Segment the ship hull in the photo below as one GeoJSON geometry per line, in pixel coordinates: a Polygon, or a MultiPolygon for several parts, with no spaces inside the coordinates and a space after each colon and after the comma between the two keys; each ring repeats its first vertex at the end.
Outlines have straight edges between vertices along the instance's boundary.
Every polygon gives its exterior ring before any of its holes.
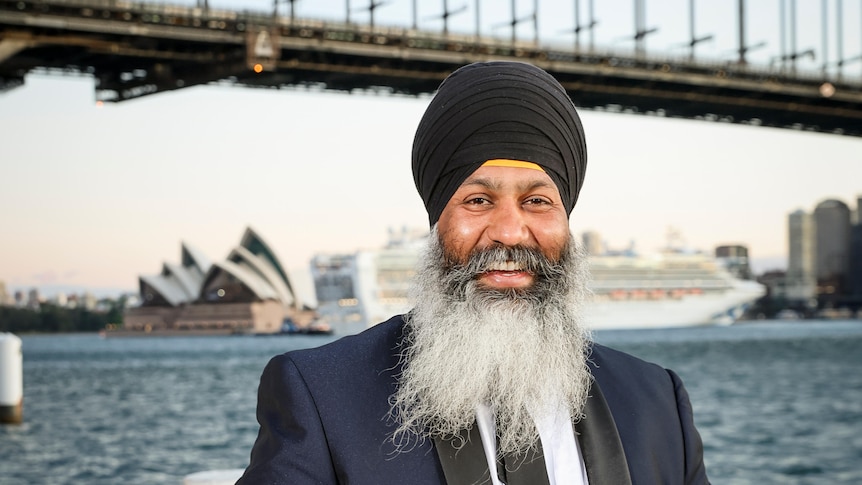
{"type": "Polygon", "coordinates": [[[732,289],[719,293],[695,295],[690,295],[675,299],[645,300],[627,300],[619,301],[609,300],[589,302],[585,307],[584,314],[586,323],[592,330],[658,328],[665,328],[731,324],[741,316],[747,306],[763,295],[764,291],[760,284],[739,281],[732,289]]]}

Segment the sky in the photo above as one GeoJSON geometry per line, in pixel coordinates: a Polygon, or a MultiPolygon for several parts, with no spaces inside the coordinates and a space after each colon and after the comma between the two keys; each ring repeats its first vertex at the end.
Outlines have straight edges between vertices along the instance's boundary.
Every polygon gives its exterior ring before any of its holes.
{"type": "MultiPolygon", "coordinates": [[[[389,228],[427,228],[427,218],[412,181],[410,158],[413,134],[430,97],[332,93],[301,89],[251,89],[220,85],[194,87],[115,104],[97,105],[91,77],[40,74],[27,75],[25,86],[0,94],[0,278],[9,288],[49,287],[137,291],[137,275],[159,273],[163,262],[179,262],[182,240],[216,260],[225,258],[249,225],[267,240],[291,273],[304,300],[313,300],[307,263],[315,253],[344,253],[384,245],[389,228]]],[[[572,232],[598,231],[612,248],[626,248],[632,241],[642,254],[663,248],[669,228],[677,230],[688,248],[709,251],[722,244],[748,245],[758,271],[786,266],[788,213],[800,209],[811,212],[819,201],[838,197],[853,208],[862,192],[862,139],[780,129],[581,110],[590,155],[585,184],[571,219],[572,232]]],[[[688,35],[687,2],[678,0],[673,10],[667,1],[647,13],[647,25],[657,24],[665,37],[649,41],[649,49],[680,54],[669,32],[675,25],[683,42],[688,35]]],[[[616,49],[627,48],[620,39],[631,26],[629,15],[616,27],[601,10],[596,15],[610,33],[596,33],[597,41],[616,49]]],[[[296,2],[299,16],[341,18],[344,2],[296,2]]],[[[703,55],[732,60],[736,32],[730,31],[703,46],[703,55]]],[[[862,15],[846,6],[844,14],[861,20],[846,26],[845,58],[860,51],[859,31],[862,15]]],[[[377,23],[409,24],[410,11],[388,21],[380,8],[377,23]]],[[[800,35],[799,46],[819,45],[819,32],[800,35]]],[[[736,1],[731,8],[702,16],[734,20],[736,1]]],[[[848,64],[844,76],[862,78],[862,67],[848,64]]],[[[440,27],[428,14],[419,15],[425,28],[440,27]]],[[[557,34],[548,42],[572,42],[571,35],[557,34]]],[[[472,30],[474,20],[465,19],[461,30],[472,30]]],[[[488,10],[488,31],[497,22],[488,10]]],[[[753,29],[769,39],[770,29],[753,29]]],[[[539,12],[554,12],[553,1],[539,12]]],[[[818,64],[809,62],[806,69],[818,71],[818,64]]],[[[563,32],[550,26],[542,31],[563,32]]]]}

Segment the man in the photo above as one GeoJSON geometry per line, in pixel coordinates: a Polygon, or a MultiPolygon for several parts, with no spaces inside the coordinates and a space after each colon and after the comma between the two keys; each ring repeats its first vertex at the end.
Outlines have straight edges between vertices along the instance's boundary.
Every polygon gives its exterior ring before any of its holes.
{"type": "Polygon", "coordinates": [[[678,377],[670,371],[591,342],[578,311],[587,293],[584,257],[570,234],[569,219],[585,176],[586,150],[582,126],[574,107],[561,85],[543,70],[523,63],[492,62],[467,65],[444,80],[418,127],[413,148],[413,177],[427,209],[432,230],[411,294],[413,310],[358,334],[316,349],[293,352],[274,358],[264,370],[259,389],[258,416],[261,428],[241,483],[326,484],[507,484],[707,484],[700,437],[694,427],[689,398],[678,377]]]}

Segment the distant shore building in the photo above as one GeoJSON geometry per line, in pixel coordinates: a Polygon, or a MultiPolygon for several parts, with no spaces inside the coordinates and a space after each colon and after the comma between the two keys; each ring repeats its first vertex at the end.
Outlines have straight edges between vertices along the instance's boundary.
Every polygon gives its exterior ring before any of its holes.
{"type": "Polygon", "coordinates": [[[5,282],[0,279],[0,306],[10,306],[14,304],[14,300],[10,294],[8,294],[5,282]]]}
{"type": "Polygon", "coordinates": [[[38,288],[33,288],[28,291],[26,305],[28,308],[36,310],[40,308],[42,302],[42,298],[38,288]]]}
{"type": "Polygon", "coordinates": [[[269,245],[252,228],[247,228],[238,246],[233,249],[224,261],[213,262],[202,253],[185,243],[181,244],[181,264],[164,263],[161,273],[139,276],[141,306],[126,309],[123,327],[114,331],[154,334],[195,334],[276,333],[280,331],[285,320],[289,319],[301,327],[310,323],[313,317],[313,313],[304,309],[295,294],[287,274],[269,245]]]}
{"type": "Polygon", "coordinates": [[[840,295],[844,293],[849,262],[850,236],[851,228],[849,207],[842,201],[834,199],[828,199],[819,203],[814,210],[816,264],[818,292],[822,299],[831,299],[831,295],[840,295]]]}
{"type": "Polygon", "coordinates": [[[856,202],[857,202],[856,209],[852,211],[852,223],[855,225],[862,225],[862,194],[858,194],[856,202]]]}
{"type": "Polygon", "coordinates": [[[862,195],[857,197],[857,204],[855,212],[855,222],[851,229],[849,249],[849,255],[848,276],[847,280],[848,286],[848,293],[852,302],[850,305],[855,307],[858,312],[862,307],[862,195]]]}
{"type": "Polygon", "coordinates": [[[595,256],[604,254],[605,250],[600,233],[593,231],[585,231],[582,235],[582,241],[584,249],[588,255],[593,255],[595,256]]]}
{"type": "Polygon", "coordinates": [[[806,305],[816,297],[817,284],[815,258],[815,234],[814,221],[811,215],[802,210],[798,210],[788,215],[788,265],[786,277],[786,291],[788,300],[797,302],[806,305]]]}
{"type": "Polygon", "coordinates": [[[65,292],[60,291],[56,293],[56,294],[52,300],[53,303],[60,307],[66,307],[68,304],[68,298],[65,292]]]}
{"type": "MultiPolygon", "coordinates": [[[[360,304],[354,282],[358,276],[356,254],[318,254],[313,257],[310,264],[311,272],[314,284],[319,313],[331,323],[337,326],[355,326],[367,320],[364,309],[360,304]]],[[[362,328],[356,327],[357,331],[362,328]]]]}
{"type": "Polygon", "coordinates": [[[747,280],[752,280],[752,273],[750,265],[749,252],[747,247],[742,245],[722,245],[715,248],[715,257],[722,263],[729,273],[740,279],[747,280]]]}

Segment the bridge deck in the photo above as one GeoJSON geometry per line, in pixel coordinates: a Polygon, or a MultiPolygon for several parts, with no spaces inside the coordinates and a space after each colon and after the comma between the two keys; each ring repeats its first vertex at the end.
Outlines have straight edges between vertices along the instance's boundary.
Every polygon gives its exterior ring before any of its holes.
{"type": "Polygon", "coordinates": [[[535,43],[394,28],[284,18],[255,13],[129,2],[120,0],[67,0],[21,1],[0,0],[0,89],[21,85],[26,73],[38,68],[86,73],[97,78],[97,97],[107,101],[121,101],[159,92],[218,81],[253,87],[314,86],[335,90],[380,90],[411,95],[433,92],[447,74],[465,63],[493,59],[510,59],[534,63],[559,78],[578,107],[810,130],[862,137],[862,80],[825,81],[817,76],[794,75],[737,63],[712,63],[647,56],[622,56],[609,52],[564,50],[535,43]]]}

